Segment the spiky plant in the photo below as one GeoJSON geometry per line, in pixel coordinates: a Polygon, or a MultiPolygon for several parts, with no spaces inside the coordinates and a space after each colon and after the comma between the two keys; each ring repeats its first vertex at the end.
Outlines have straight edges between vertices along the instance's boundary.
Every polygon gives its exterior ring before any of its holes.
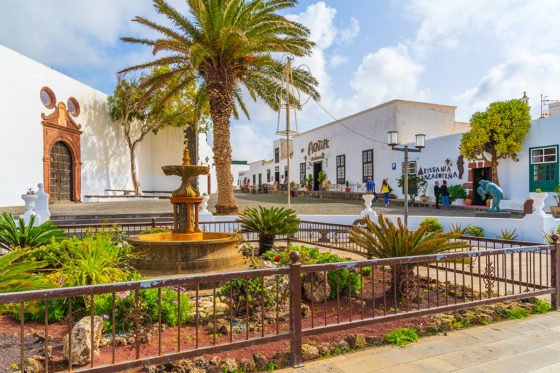
{"type": "Polygon", "coordinates": [[[10,213],[2,213],[0,216],[0,246],[6,250],[11,251],[17,248],[32,248],[47,244],[53,240],[59,240],[66,237],[66,233],[49,221],[47,221],[37,226],[35,224],[36,217],[32,215],[27,225],[22,218],[16,220],[10,213]]]}
{"type": "MultiPolygon", "coordinates": [[[[350,233],[350,240],[364,248],[375,258],[391,258],[426,255],[458,250],[468,247],[467,243],[460,241],[452,241],[460,236],[455,233],[443,233],[439,231],[430,232],[427,225],[421,226],[415,231],[409,230],[398,217],[396,226],[389,218],[383,217],[380,213],[377,222],[372,221],[367,215],[365,219],[365,226],[354,226],[350,233]]],[[[391,272],[397,274],[391,290],[398,296],[410,300],[412,294],[416,294],[416,284],[412,270],[412,265],[401,264],[393,267],[391,272]]]]}
{"type": "Polygon", "coordinates": [[[259,255],[263,254],[274,246],[274,240],[276,235],[287,235],[296,233],[299,226],[299,220],[293,210],[280,207],[263,208],[261,205],[256,208],[247,208],[240,214],[238,219],[241,224],[244,231],[259,233],[259,255]]]}
{"type": "Polygon", "coordinates": [[[0,256],[0,293],[21,291],[38,289],[46,287],[45,283],[42,276],[35,273],[38,269],[45,267],[46,263],[32,260],[25,257],[28,252],[28,249],[22,249],[0,256]]]}
{"type": "Polygon", "coordinates": [[[495,238],[506,240],[517,240],[518,236],[516,229],[502,229],[500,234],[495,236],[497,237],[495,238]]]}
{"type": "MultiPolygon", "coordinates": [[[[183,14],[164,0],[154,0],[153,4],[157,12],[171,21],[172,26],[168,27],[138,16],[133,20],[157,33],[154,39],[127,37],[123,41],[149,46],[158,57],[150,62],[126,68],[120,72],[149,70],[155,67],[169,67],[169,71],[146,80],[144,84],[150,93],[164,86],[170,86],[169,95],[186,87],[195,79],[199,82],[196,101],[200,106],[208,105],[213,124],[214,142],[213,146],[218,185],[218,200],[215,207],[218,213],[232,214],[237,212],[237,202],[234,196],[230,167],[231,163],[230,116],[238,117],[239,111],[250,117],[241,95],[244,87],[252,99],[259,98],[276,111],[279,107],[279,96],[284,65],[280,58],[282,54],[297,56],[310,55],[314,44],[310,39],[310,32],[306,27],[277,13],[295,7],[297,0],[187,0],[190,14],[183,14]]],[[[318,100],[317,81],[306,69],[293,69],[293,84],[303,94],[318,100]]],[[[298,97],[291,96],[291,101],[299,105],[298,97]]]]}
{"type": "Polygon", "coordinates": [[[448,231],[462,236],[463,235],[464,235],[470,225],[467,225],[463,227],[461,224],[457,223],[453,223],[451,224],[450,225],[448,231]]]}

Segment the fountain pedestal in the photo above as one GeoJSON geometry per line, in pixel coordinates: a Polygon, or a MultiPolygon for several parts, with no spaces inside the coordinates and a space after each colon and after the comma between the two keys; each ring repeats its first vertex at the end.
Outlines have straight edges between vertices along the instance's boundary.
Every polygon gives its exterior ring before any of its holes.
{"type": "Polygon", "coordinates": [[[188,237],[194,240],[199,240],[203,239],[202,233],[200,229],[199,222],[198,206],[202,201],[202,197],[171,197],[171,203],[173,204],[174,224],[173,232],[182,234],[183,237],[188,237]]]}

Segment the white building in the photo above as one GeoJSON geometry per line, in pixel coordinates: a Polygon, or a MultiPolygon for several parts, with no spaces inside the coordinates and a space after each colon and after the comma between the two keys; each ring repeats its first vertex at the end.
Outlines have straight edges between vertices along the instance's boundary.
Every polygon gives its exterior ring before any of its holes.
{"type": "MultiPolygon", "coordinates": [[[[20,195],[40,182],[44,183],[53,200],[85,201],[86,195],[104,195],[109,190],[132,190],[128,149],[120,125],[111,121],[106,107],[107,95],[16,52],[0,45],[0,80],[2,88],[0,92],[0,106],[2,114],[0,125],[0,152],[1,168],[4,178],[0,184],[0,205],[22,205],[20,195]]],[[[170,191],[179,186],[178,177],[164,176],[160,166],[181,162],[183,142],[183,129],[163,129],[157,136],[149,134],[141,144],[136,160],[142,188],[147,191],[170,191]]],[[[199,135],[199,158],[211,166],[213,155],[204,135],[199,135]]],[[[211,185],[212,191],[216,190],[215,173],[212,168],[211,175],[213,182],[207,182],[207,177],[200,177],[199,184],[201,193],[208,193],[207,186],[211,185]]]]}
{"type": "MultiPolygon", "coordinates": [[[[274,157],[269,160],[261,160],[249,163],[249,169],[239,173],[239,186],[244,185],[255,186],[257,187],[266,184],[271,185],[275,184],[279,186],[286,184],[286,182],[288,175],[287,161],[288,147],[287,148],[288,141],[285,139],[278,139],[273,142],[273,151],[274,157]]],[[[289,151],[293,154],[293,141],[290,141],[289,151]]]]}

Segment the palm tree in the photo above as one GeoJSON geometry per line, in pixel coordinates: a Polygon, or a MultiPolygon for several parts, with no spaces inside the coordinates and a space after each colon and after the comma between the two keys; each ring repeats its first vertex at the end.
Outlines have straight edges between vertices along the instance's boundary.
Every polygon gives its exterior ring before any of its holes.
{"type": "MultiPolygon", "coordinates": [[[[168,72],[147,80],[145,84],[149,91],[165,85],[170,81],[177,82],[171,91],[182,89],[192,82],[192,71],[199,84],[196,101],[199,106],[208,105],[213,125],[214,143],[213,147],[218,185],[218,198],[216,209],[218,213],[231,214],[237,212],[237,202],[234,196],[231,180],[231,166],[230,119],[232,115],[237,118],[240,111],[250,118],[242,96],[243,87],[253,100],[259,98],[272,108],[278,110],[278,100],[281,89],[281,73],[284,66],[278,56],[283,53],[298,56],[310,55],[314,44],[309,39],[310,31],[302,25],[276,13],[297,5],[297,0],[187,0],[191,15],[183,15],[164,0],[153,0],[157,12],[172,21],[173,27],[161,25],[142,17],[137,17],[133,20],[159,33],[158,39],[122,38],[126,42],[142,44],[152,47],[153,55],[162,54],[153,61],[123,69],[121,73],[165,66],[171,67],[168,72]]],[[[293,73],[293,84],[301,92],[319,100],[316,79],[305,69],[295,69],[293,73]]],[[[292,97],[293,102],[298,102],[296,97],[292,97]]]]}

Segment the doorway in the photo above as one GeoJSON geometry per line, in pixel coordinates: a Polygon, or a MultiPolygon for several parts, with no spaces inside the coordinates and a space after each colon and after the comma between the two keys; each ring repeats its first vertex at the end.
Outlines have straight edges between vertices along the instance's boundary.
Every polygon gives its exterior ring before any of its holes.
{"type": "Polygon", "coordinates": [[[475,168],[471,171],[473,171],[473,205],[480,206],[485,206],[487,201],[483,201],[480,195],[478,194],[477,189],[478,189],[480,180],[485,180],[492,181],[492,176],[491,167],[486,167],[482,168],[475,168]]]}
{"type": "Polygon", "coordinates": [[[319,173],[322,171],[322,162],[318,162],[313,164],[313,177],[314,179],[313,190],[319,190],[320,182],[319,184],[318,177],[319,173]]]}
{"type": "Polygon", "coordinates": [[[279,172],[275,172],[274,180],[277,185],[280,185],[280,174],[279,172]]]}
{"type": "Polygon", "coordinates": [[[59,141],[54,144],[50,153],[50,197],[51,201],[72,201],[72,196],[73,174],[72,172],[73,166],[73,161],[71,153],[67,145],[63,142],[59,141]]]}

